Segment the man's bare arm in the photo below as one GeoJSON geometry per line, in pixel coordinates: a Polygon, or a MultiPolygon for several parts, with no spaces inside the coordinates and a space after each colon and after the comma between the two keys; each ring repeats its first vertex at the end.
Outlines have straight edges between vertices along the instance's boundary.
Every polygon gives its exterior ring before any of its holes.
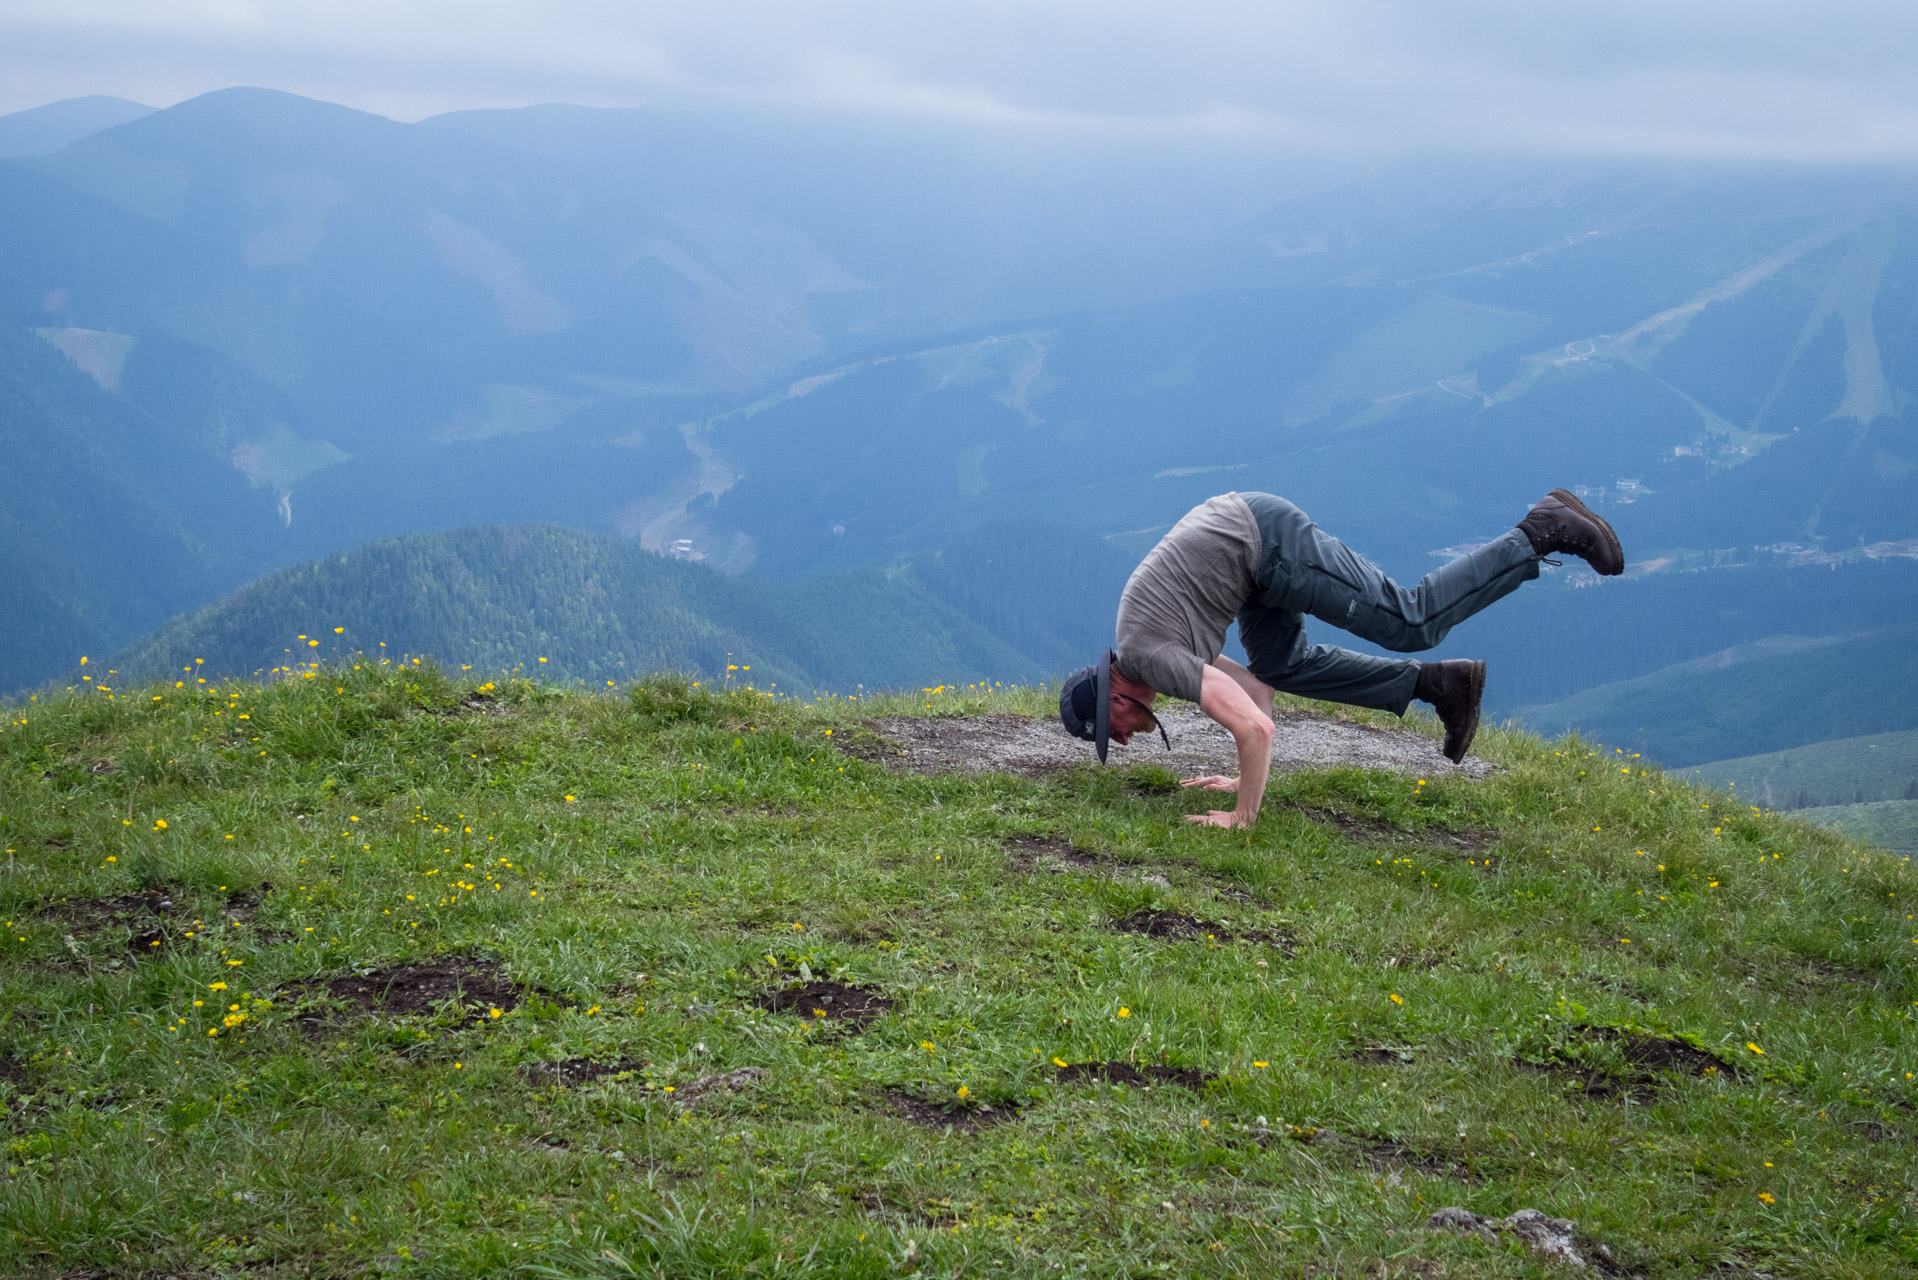
{"type": "Polygon", "coordinates": [[[1213,659],[1211,665],[1225,672],[1248,694],[1270,720],[1272,716],[1276,691],[1258,679],[1245,667],[1226,656],[1220,655],[1213,659]]]}
{"type": "Polygon", "coordinates": [[[1202,669],[1201,710],[1233,735],[1240,764],[1235,810],[1188,816],[1190,821],[1223,827],[1249,826],[1256,821],[1269,775],[1271,743],[1274,731],[1269,698],[1263,708],[1233,675],[1213,664],[1202,669]]]}
{"type": "MultiPolygon", "coordinates": [[[[1257,679],[1248,669],[1221,654],[1210,664],[1225,672],[1251,697],[1255,705],[1271,718],[1276,691],[1257,679]]],[[[1217,791],[1237,791],[1240,778],[1211,775],[1183,780],[1182,786],[1217,791]]]]}

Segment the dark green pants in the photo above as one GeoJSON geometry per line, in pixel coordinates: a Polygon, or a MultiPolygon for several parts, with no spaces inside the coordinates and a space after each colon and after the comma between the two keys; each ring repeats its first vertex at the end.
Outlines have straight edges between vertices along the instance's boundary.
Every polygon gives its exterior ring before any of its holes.
{"type": "Polygon", "coordinates": [[[1412,699],[1420,664],[1305,642],[1304,619],[1309,615],[1394,652],[1419,652],[1437,646],[1454,626],[1539,575],[1539,559],[1524,532],[1516,528],[1429,573],[1410,589],[1399,586],[1368,560],[1318,528],[1297,506],[1272,494],[1242,493],[1258,522],[1264,546],[1258,593],[1241,609],[1237,624],[1253,675],[1281,692],[1403,714],[1412,699]]]}

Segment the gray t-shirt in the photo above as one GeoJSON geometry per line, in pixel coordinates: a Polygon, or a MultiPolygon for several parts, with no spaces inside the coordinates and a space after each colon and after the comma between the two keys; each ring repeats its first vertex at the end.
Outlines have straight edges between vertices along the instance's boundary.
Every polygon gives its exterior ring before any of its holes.
{"type": "Polygon", "coordinates": [[[1116,667],[1122,675],[1164,694],[1199,702],[1203,666],[1221,654],[1226,633],[1242,606],[1255,593],[1263,543],[1256,520],[1244,499],[1236,492],[1215,497],[1194,508],[1170,530],[1131,575],[1119,604],[1116,632],[1116,667]]]}

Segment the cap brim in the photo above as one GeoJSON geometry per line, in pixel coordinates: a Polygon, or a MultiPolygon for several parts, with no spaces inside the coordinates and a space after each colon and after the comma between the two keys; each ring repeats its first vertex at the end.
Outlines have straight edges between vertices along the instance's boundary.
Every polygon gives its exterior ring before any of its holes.
{"type": "Polygon", "coordinates": [[[1106,762],[1110,730],[1110,700],[1112,651],[1108,648],[1097,665],[1095,687],[1095,747],[1097,755],[1102,764],[1106,762]]]}

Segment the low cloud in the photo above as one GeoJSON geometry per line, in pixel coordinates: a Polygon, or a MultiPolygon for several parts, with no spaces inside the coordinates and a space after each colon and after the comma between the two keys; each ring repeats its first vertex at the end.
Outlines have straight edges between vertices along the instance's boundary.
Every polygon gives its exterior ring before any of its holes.
{"type": "Polygon", "coordinates": [[[332,0],[191,0],[159,6],[119,0],[16,0],[0,13],[0,108],[17,109],[80,93],[110,93],[160,104],[242,82],[279,88],[411,119],[447,109],[563,101],[587,104],[801,108],[1034,129],[1235,137],[1344,150],[1662,156],[1906,163],[1918,158],[1918,6],[1859,0],[1807,3],[1618,0],[1606,5],[1543,5],[1512,0],[1144,4],[1064,0],[795,3],[761,0],[645,7],[608,0],[332,0]]]}

